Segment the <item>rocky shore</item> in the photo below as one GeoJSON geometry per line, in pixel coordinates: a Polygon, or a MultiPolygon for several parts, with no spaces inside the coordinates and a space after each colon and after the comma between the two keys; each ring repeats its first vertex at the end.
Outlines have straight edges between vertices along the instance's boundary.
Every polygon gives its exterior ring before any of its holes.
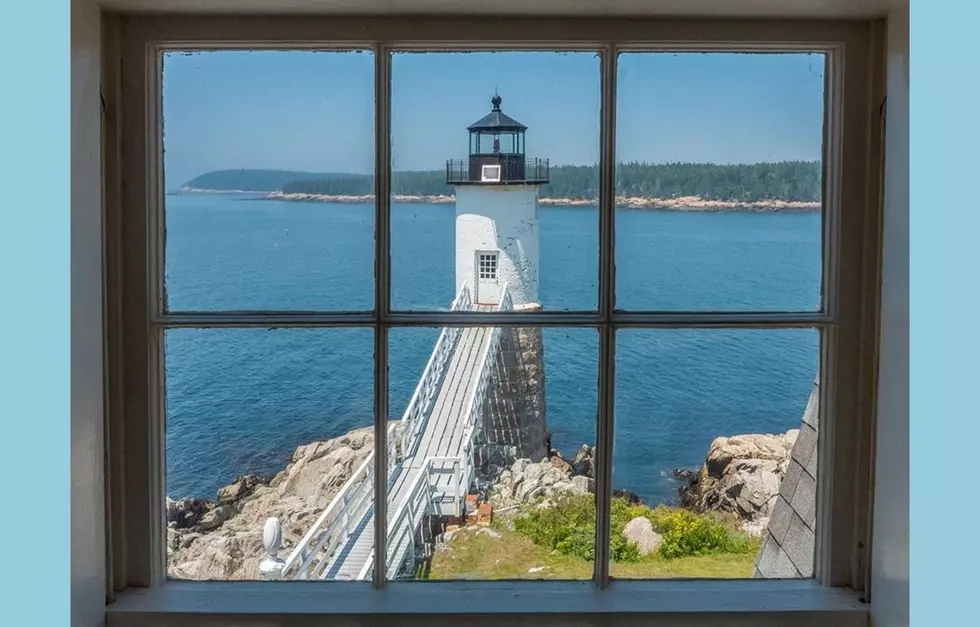
{"type": "MultiPolygon", "coordinates": [[[[749,202],[712,200],[694,196],[666,198],[617,196],[616,205],[622,208],[646,210],[715,212],[736,211],[766,212],[787,211],[818,211],[822,205],[818,202],[790,201],[775,199],[749,202]]],[[[336,195],[275,192],[268,193],[265,198],[271,200],[306,202],[347,203],[374,203],[374,195],[336,195]]],[[[398,203],[451,204],[456,201],[452,195],[393,195],[392,201],[398,203]]],[[[545,198],[538,199],[541,206],[594,207],[597,201],[593,199],[545,198]]],[[[185,188],[183,192],[194,193],[202,193],[210,191],[185,188]]]]}
{"type": "MultiPolygon", "coordinates": [[[[283,555],[287,555],[357,467],[373,450],[372,428],[363,428],[330,440],[315,442],[298,447],[286,467],[272,478],[246,474],[218,491],[215,501],[192,498],[167,501],[168,545],[168,575],[180,579],[256,579],[262,554],[262,528],[267,517],[279,517],[283,532],[283,555]]],[[[747,532],[758,536],[765,530],[788,466],[798,430],[776,435],[753,434],[717,438],[711,443],[704,463],[699,470],[674,474],[686,482],[680,490],[682,505],[698,512],[721,511],[739,518],[747,532]]],[[[594,448],[583,444],[571,459],[554,450],[538,462],[521,458],[506,466],[486,468],[481,490],[496,512],[503,513],[566,492],[578,494],[595,493],[594,448]]],[[[649,536],[646,529],[631,530],[638,538],[649,536]]],[[[638,500],[634,494],[620,490],[617,496],[638,500]]]]}
{"type": "Polygon", "coordinates": [[[219,490],[215,501],[196,499],[167,500],[168,546],[168,573],[170,577],[184,579],[258,579],[258,565],[263,555],[262,535],[263,525],[268,517],[278,517],[282,526],[284,556],[292,549],[358,466],[373,450],[373,428],[367,427],[330,440],[314,442],[298,447],[286,467],[271,479],[248,475],[219,490]]]}

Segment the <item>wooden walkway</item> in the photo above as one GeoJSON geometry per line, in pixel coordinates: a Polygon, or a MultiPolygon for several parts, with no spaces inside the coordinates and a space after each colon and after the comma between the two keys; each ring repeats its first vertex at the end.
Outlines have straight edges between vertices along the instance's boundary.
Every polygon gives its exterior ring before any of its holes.
{"type": "MultiPolygon", "coordinates": [[[[464,435],[467,405],[474,390],[478,384],[478,371],[481,357],[489,341],[492,327],[475,327],[462,329],[436,399],[423,427],[415,450],[407,451],[402,463],[392,472],[388,497],[387,517],[389,521],[405,500],[409,498],[412,485],[430,457],[459,457],[466,446],[464,435]]],[[[370,559],[374,546],[374,508],[370,507],[345,545],[338,550],[321,576],[326,579],[357,579],[370,559]]],[[[438,476],[438,485],[449,487],[453,475],[448,473],[438,476]]],[[[493,311],[495,307],[480,305],[473,308],[478,311],[493,311]]],[[[386,560],[375,560],[375,564],[384,564],[386,560]]]]}

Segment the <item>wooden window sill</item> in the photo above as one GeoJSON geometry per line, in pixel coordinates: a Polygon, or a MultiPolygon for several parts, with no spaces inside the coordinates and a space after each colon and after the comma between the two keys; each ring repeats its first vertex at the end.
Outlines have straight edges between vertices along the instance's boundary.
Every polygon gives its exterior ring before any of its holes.
{"type": "Polygon", "coordinates": [[[770,580],[714,581],[675,580],[671,581],[614,581],[607,590],[597,590],[591,582],[392,582],[382,591],[374,590],[369,583],[321,582],[170,582],[156,589],[132,589],[121,594],[107,609],[109,627],[178,625],[182,627],[233,625],[240,626],[263,625],[501,625],[503,620],[509,627],[521,625],[649,625],[655,618],[657,626],[735,626],[778,625],[782,627],[829,625],[836,627],[867,627],[868,607],[849,589],[824,587],[812,580],[770,580]]]}

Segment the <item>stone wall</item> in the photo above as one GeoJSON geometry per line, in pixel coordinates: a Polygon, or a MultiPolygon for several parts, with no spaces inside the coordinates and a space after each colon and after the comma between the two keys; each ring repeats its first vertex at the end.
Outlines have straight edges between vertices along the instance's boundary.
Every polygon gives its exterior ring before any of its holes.
{"type": "Polygon", "coordinates": [[[525,458],[536,461],[547,458],[549,453],[546,414],[544,349],[541,328],[502,327],[496,366],[497,376],[491,380],[484,408],[484,419],[477,441],[477,453],[485,460],[499,466],[508,466],[516,459],[525,458]]]}
{"type": "Polygon", "coordinates": [[[781,483],[777,500],[773,507],[756,564],[754,576],[764,578],[787,578],[812,577],[813,571],[816,506],[816,485],[819,385],[815,382],[803,417],[785,476],[781,483]]]}

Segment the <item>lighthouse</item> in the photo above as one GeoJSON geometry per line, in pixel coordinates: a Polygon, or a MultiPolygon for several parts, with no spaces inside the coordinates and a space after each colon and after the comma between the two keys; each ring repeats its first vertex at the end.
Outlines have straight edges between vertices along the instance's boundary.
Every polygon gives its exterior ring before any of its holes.
{"type": "MultiPolygon", "coordinates": [[[[539,293],[539,232],[538,203],[539,187],[549,181],[549,162],[545,159],[528,159],[525,154],[525,138],[528,128],[502,111],[502,98],[496,93],[491,100],[491,111],[467,128],[469,139],[467,160],[447,160],[446,181],[455,188],[455,272],[457,293],[465,284],[471,291],[473,303],[482,311],[497,307],[506,286],[516,311],[533,311],[541,308],[539,293]]],[[[483,462],[497,466],[506,465],[519,458],[529,458],[536,463],[549,454],[549,437],[546,422],[544,350],[541,328],[502,327],[494,379],[491,383],[477,444],[483,462]]]]}
{"type": "Polygon", "coordinates": [[[467,160],[451,160],[447,162],[447,183],[455,187],[456,211],[456,292],[466,283],[471,288],[474,302],[481,305],[497,305],[505,283],[517,310],[539,308],[539,243],[538,200],[539,186],[548,182],[548,160],[528,159],[525,155],[525,136],[527,127],[503,112],[501,96],[495,95],[491,101],[492,108],[489,113],[469,126],[469,155],[467,160]]]}

